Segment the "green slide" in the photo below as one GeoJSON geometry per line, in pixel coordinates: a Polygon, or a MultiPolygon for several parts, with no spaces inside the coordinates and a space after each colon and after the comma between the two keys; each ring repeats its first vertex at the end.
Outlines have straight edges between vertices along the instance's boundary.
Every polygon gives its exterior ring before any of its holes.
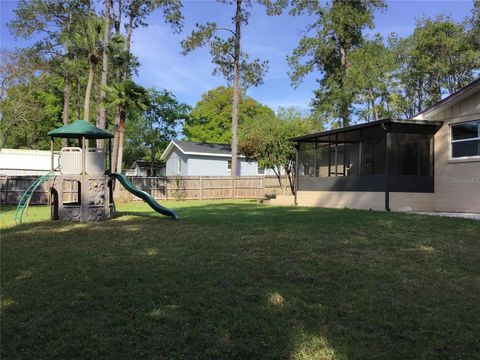
{"type": "Polygon", "coordinates": [[[174,211],[164,207],[159,204],[151,195],[144,191],[138,188],[128,180],[126,176],[122,174],[118,173],[111,173],[109,177],[116,179],[131,193],[145,201],[150,207],[162,215],[169,216],[175,219],[179,219],[177,215],[174,211]]]}

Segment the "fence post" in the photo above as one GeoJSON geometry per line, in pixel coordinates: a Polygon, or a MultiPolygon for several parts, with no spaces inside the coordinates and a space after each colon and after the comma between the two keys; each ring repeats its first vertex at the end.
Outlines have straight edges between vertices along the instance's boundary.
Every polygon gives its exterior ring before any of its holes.
{"type": "Polygon", "coordinates": [[[265,188],[266,182],[265,180],[266,178],[264,174],[262,177],[262,186],[263,192],[262,197],[265,198],[266,194],[266,186],[265,188]]]}
{"type": "Polygon", "coordinates": [[[199,189],[200,193],[199,195],[201,201],[202,199],[203,201],[203,178],[201,175],[199,181],[200,187],[199,189]]]}
{"type": "Polygon", "coordinates": [[[163,190],[164,201],[165,200],[167,200],[167,179],[166,177],[162,177],[161,179],[163,190]]]}

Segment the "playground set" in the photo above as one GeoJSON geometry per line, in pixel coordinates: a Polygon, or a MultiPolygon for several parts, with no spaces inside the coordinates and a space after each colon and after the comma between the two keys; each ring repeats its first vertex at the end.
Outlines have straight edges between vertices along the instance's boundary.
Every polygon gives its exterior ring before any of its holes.
{"type": "Polygon", "coordinates": [[[113,194],[116,179],[130,192],[143,200],[153,209],[163,215],[177,219],[178,215],[174,211],[161,206],[151,195],[132,184],[125,175],[111,172],[112,166],[112,151],[111,141],[113,134],[97,127],[83,120],[76,120],[71,123],[49,132],[48,135],[51,139],[51,172],[37,178],[23,194],[17,207],[15,217],[16,223],[21,223],[35,190],[45,182],[50,181],[50,194],[51,220],[59,220],[79,222],[104,221],[113,217],[115,213],[115,206],[113,194]],[[64,138],[77,143],[75,147],[62,147],[61,152],[59,168],[54,168],[54,138],[64,138]],[[89,147],[90,142],[98,139],[108,139],[108,157],[103,148],[89,147]]]}

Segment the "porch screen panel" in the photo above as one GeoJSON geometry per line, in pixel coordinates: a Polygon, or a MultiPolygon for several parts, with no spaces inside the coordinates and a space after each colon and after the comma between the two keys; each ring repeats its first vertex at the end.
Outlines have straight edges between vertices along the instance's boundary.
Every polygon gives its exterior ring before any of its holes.
{"type": "Polygon", "coordinates": [[[346,149],[345,153],[346,175],[349,176],[355,176],[360,175],[360,165],[359,160],[360,144],[358,143],[348,143],[346,149]]]}
{"type": "Polygon", "coordinates": [[[299,145],[299,176],[315,176],[315,170],[316,146],[315,142],[300,142],[299,145]]]}
{"type": "Polygon", "coordinates": [[[329,167],[329,149],[328,144],[317,143],[317,152],[316,150],[317,155],[317,172],[316,176],[325,177],[329,176],[328,175],[329,167]]]}
{"type": "Polygon", "coordinates": [[[433,176],[433,135],[425,134],[410,134],[392,133],[391,166],[391,175],[433,176]]]}
{"type": "Polygon", "coordinates": [[[364,131],[363,136],[362,166],[362,175],[381,175],[385,174],[385,160],[386,150],[385,131],[380,127],[375,127],[364,131]]]}
{"type": "Polygon", "coordinates": [[[331,160],[332,158],[330,169],[331,176],[344,176],[344,172],[345,168],[344,166],[345,156],[345,144],[341,143],[343,144],[337,144],[337,146],[336,147],[332,147],[331,160]],[[336,164],[335,161],[335,157],[336,156],[336,164]],[[335,151],[336,151],[336,155],[335,155],[335,151]]]}

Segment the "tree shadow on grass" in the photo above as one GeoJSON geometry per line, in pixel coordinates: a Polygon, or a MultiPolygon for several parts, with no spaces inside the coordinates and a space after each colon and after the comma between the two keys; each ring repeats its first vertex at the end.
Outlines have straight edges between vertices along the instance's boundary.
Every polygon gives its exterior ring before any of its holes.
{"type": "Polygon", "coordinates": [[[2,236],[2,355],[6,358],[26,357],[185,358],[470,358],[478,354],[480,276],[478,266],[480,226],[472,221],[347,210],[266,207],[252,204],[210,204],[203,206],[186,206],[176,209],[182,217],[176,222],[149,211],[123,212],[114,220],[99,224],[35,223],[6,229],[2,236]]]}

